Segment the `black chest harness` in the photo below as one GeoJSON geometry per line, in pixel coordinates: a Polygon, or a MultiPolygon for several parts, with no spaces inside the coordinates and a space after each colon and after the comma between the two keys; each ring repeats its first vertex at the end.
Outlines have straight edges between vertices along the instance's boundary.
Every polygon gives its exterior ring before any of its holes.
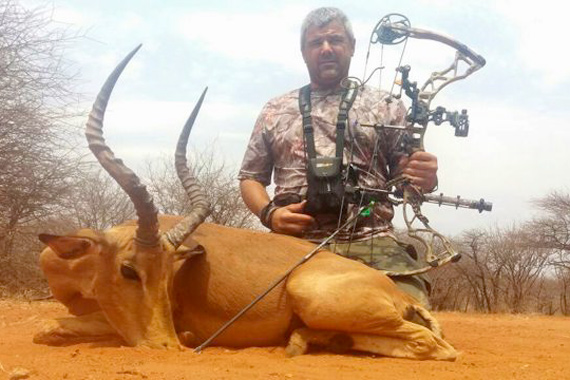
{"type": "Polygon", "coordinates": [[[317,157],[314,138],[314,130],[312,125],[311,108],[311,88],[308,84],[299,90],[299,107],[302,115],[305,149],[307,157],[307,179],[308,183],[306,213],[311,215],[324,214],[338,215],[343,204],[344,186],[342,177],[343,165],[344,137],[348,122],[348,114],[357,94],[357,87],[351,85],[343,89],[336,126],[336,153],[334,157],[317,157]]]}

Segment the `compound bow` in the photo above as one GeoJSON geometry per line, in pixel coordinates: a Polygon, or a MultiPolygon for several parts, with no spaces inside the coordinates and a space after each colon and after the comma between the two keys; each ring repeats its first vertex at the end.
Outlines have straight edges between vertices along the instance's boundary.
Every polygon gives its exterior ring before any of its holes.
{"type": "MultiPolygon", "coordinates": [[[[423,140],[429,122],[439,125],[447,121],[455,130],[455,136],[467,137],[469,129],[469,120],[466,110],[451,112],[440,106],[430,110],[431,101],[447,85],[467,77],[485,65],[485,59],[460,42],[446,36],[430,31],[410,27],[409,21],[405,16],[393,13],[385,16],[377,23],[371,35],[370,44],[395,45],[413,38],[432,40],[448,45],[456,50],[455,59],[449,67],[441,71],[433,72],[427,81],[420,87],[409,79],[410,66],[399,66],[396,70],[401,76],[400,87],[411,100],[406,119],[406,124],[402,126],[378,124],[360,124],[360,126],[374,128],[379,132],[386,129],[399,129],[406,132],[400,142],[400,148],[409,155],[416,151],[424,149],[423,140]],[[462,72],[460,66],[463,62],[467,67],[462,72]]],[[[424,249],[424,258],[428,265],[421,269],[401,272],[385,271],[390,276],[406,276],[420,274],[449,262],[458,260],[461,256],[453,247],[449,240],[430,226],[429,221],[421,212],[421,204],[425,202],[475,209],[481,211],[491,211],[493,204],[482,199],[478,201],[449,197],[442,195],[424,194],[420,188],[411,184],[405,176],[401,175],[386,183],[387,190],[378,191],[360,188],[350,189],[358,195],[368,194],[389,195],[388,199],[394,204],[403,206],[403,216],[410,237],[421,243],[424,249]],[[413,226],[417,219],[424,227],[417,228],[413,226]],[[408,212],[410,207],[413,212],[412,217],[408,212]],[[436,254],[436,244],[440,247],[436,254]]],[[[394,96],[399,98],[401,94],[394,96]]]]}

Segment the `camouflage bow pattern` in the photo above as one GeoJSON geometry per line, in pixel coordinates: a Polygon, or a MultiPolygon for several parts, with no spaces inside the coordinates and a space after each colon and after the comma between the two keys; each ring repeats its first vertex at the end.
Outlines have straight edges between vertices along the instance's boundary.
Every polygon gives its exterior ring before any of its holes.
{"type": "MultiPolygon", "coordinates": [[[[410,155],[416,151],[424,149],[423,139],[430,121],[438,125],[448,121],[455,130],[455,136],[467,137],[469,129],[469,122],[466,110],[450,112],[443,107],[430,108],[432,100],[446,86],[471,75],[485,65],[485,59],[460,42],[435,32],[411,27],[408,18],[399,14],[389,14],[382,18],[373,30],[369,44],[395,45],[413,38],[438,41],[455,49],[456,53],[453,63],[444,70],[433,72],[427,81],[420,87],[409,79],[410,66],[399,66],[396,70],[401,76],[400,82],[401,90],[412,100],[406,118],[406,124],[402,126],[378,124],[371,125],[361,124],[361,126],[374,128],[378,131],[386,129],[397,129],[406,131],[399,145],[402,151],[410,155]]],[[[459,260],[460,255],[453,247],[449,240],[430,226],[429,221],[421,212],[421,204],[425,202],[475,209],[481,211],[491,211],[493,204],[482,199],[478,201],[449,197],[442,195],[424,194],[420,188],[410,183],[403,174],[386,183],[386,189],[396,189],[375,191],[377,195],[389,195],[388,199],[394,204],[403,206],[403,217],[407,227],[409,236],[419,242],[424,249],[424,257],[427,265],[421,269],[402,272],[387,271],[388,276],[406,276],[420,274],[449,262],[459,260]],[[417,219],[422,226],[417,229],[414,225],[417,219]]],[[[359,189],[369,192],[371,189],[359,189]]],[[[392,96],[399,98],[401,94],[392,96]]]]}

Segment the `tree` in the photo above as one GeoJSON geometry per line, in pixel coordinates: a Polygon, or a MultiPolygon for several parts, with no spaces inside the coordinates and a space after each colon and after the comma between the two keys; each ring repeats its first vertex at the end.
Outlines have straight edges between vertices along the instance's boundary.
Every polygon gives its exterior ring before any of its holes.
{"type": "Polygon", "coordinates": [[[497,255],[493,255],[491,247],[493,246],[492,232],[481,230],[472,230],[464,233],[461,240],[460,249],[463,254],[463,260],[454,267],[465,279],[468,283],[473,304],[476,310],[488,312],[495,312],[499,311],[499,298],[501,282],[504,268],[502,261],[497,255]]]}
{"type": "Polygon", "coordinates": [[[460,264],[455,263],[451,263],[442,267],[433,270],[429,272],[429,276],[431,283],[431,287],[430,302],[434,310],[467,311],[471,306],[471,296],[469,284],[466,279],[456,266],[460,264]]]}
{"type": "Polygon", "coordinates": [[[67,231],[76,228],[90,228],[98,230],[103,230],[136,217],[134,207],[129,197],[112,178],[97,165],[96,169],[90,166],[74,177],[71,193],[62,203],[63,208],[56,219],[61,220],[68,220],[67,231]]]}
{"type": "Polygon", "coordinates": [[[525,228],[513,226],[507,229],[493,228],[486,230],[473,230],[463,233],[457,247],[464,257],[458,263],[448,266],[444,272],[434,275],[434,304],[439,308],[455,309],[459,308],[466,309],[469,305],[478,311],[491,312],[507,311],[519,313],[531,310],[552,310],[548,302],[543,301],[548,283],[543,275],[548,265],[549,251],[529,243],[529,231],[525,228]]]}
{"type": "Polygon", "coordinates": [[[0,270],[8,273],[18,254],[28,253],[28,247],[22,244],[27,240],[22,236],[34,229],[30,227],[52,213],[59,207],[61,201],[69,192],[69,180],[76,168],[74,163],[78,161],[71,158],[71,145],[73,130],[66,123],[70,115],[67,107],[75,96],[72,89],[74,74],[70,74],[69,66],[63,55],[67,43],[73,39],[67,31],[54,27],[48,12],[40,8],[32,10],[24,9],[14,1],[0,0],[0,270]]]}
{"type": "Polygon", "coordinates": [[[490,249],[493,255],[499,257],[504,269],[503,273],[504,283],[502,294],[503,301],[511,312],[520,313],[535,306],[531,304],[533,294],[539,289],[536,285],[540,282],[543,273],[547,266],[549,256],[547,251],[530,243],[530,238],[529,231],[523,228],[512,228],[507,230],[501,231],[497,234],[490,249]]]}
{"type": "Polygon", "coordinates": [[[532,220],[528,225],[529,230],[533,231],[535,245],[549,249],[553,252],[550,262],[551,265],[562,267],[570,270],[570,194],[554,191],[544,197],[534,200],[533,202],[536,208],[542,212],[542,215],[532,220]]]}
{"type": "Polygon", "coordinates": [[[533,200],[534,206],[542,213],[537,217],[533,218],[527,225],[527,230],[532,231],[531,242],[535,247],[546,248],[549,252],[549,263],[553,268],[552,273],[558,284],[559,294],[559,303],[560,311],[564,314],[570,314],[570,193],[559,191],[553,191],[546,196],[533,200]]]}
{"type": "MultiPolygon", "coordinates": [[[[219,224],[243,228],[251,228],[256,226],[256,219],[243,203],[235,174],[226,168],[225,164],[217,159],[214,151],[210,150],[193,154],[189,162],[199,182],[204,189],[211,206],[212,211],[207,221],[219,224]]],[[[175,170],[173,160],[165,157],[158,161],[148,162],[145,174],[150,184],[149,189],[153,196],[156,205],[162,213],[178,215],[185,215],[193,207],[181,185],[175,170]]]]}

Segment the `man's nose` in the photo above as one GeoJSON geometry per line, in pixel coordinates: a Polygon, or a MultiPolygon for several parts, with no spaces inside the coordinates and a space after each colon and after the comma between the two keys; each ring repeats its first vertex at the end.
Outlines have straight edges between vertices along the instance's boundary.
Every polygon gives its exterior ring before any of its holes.
{"type": "Polygon", "coordinates": [[[329,54],[332,52],[332,48],[330,44],[327,40],[324,40],[321,46],[321,54],[329,54]]]}

